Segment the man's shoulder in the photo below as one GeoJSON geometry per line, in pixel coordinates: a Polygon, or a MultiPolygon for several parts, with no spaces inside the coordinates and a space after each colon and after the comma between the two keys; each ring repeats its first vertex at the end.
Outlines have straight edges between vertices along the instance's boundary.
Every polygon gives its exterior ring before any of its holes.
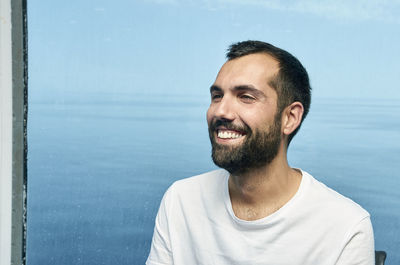
{"type": "Polygon", "coordinates": [[[357,203],[351,199],[343,195],[322,183],[306,172],[303,171],[303,173],[308,180],[308,185],[307,190],[305,196],[308,200],[313,201],[315,206],[323,212],[328,212],[348,218],[352,217],[360,220],[364,218],[369,217],[369,213],[357,203]]]}
{"type": "Polygon", "coordinates": [[[178,197],[184,196],[188,196],[192,197],[197,194],[208,195],[215,193],[219,193],[230,173],[222,169],[218,169],[211,171],[205,173],[186,178],[175,181],[169,188],[167,192],[171,196],[178,197]]]}
{"type": "Polygon", "coordinates": [[[224,193],[226,186],[226,182],[229,175],[225,170],[215,170],[209,172],[183,179],[174,182],[168,189],[164,195],[163,199],[163,203],[170,206],[174,205],[175,211],[180,209],[184,212],[191,212],[193,208],[200,207],[202,204],[205,208],[209,207],[217,202],[224,202],[224,193]]]}

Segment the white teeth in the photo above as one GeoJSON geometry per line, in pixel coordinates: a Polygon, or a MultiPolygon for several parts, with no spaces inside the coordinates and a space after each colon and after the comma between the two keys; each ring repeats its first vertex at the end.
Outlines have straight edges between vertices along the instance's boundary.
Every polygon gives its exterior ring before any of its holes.
{"type": "Polygon", "coordinates": [[[218,137],[224,139],[235,139],[241,137],[242,135],[238,133],[232,132],[222,131],[218,131],[218,137]]]}

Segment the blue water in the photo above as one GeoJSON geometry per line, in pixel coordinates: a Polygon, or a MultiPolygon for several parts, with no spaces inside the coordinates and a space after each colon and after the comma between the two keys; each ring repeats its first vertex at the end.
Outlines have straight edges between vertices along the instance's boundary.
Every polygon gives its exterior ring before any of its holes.
{"type": "MultiPolygon", "coordinates": [[[[173,181],[216,168],[210,158],[210,148],[205,119],[205,112],[208,106],[208,97],[203,95],[114,95],[99,97],[78,97],[74,100],[30,102],[28,133],[29,148],[28,157],[28,224],[27,265],[118,264],[143,264],[149,252],[154,220],[162,194],[173,181]]],[[[375,233],[376,248],[388,252],[387,264],[400,264],[400,181],[399,176],[400,154],[400,103],[394,100],[314,99],[311,111],[300,132],[294,139],[289,150],[290,164],[308,171],[324,183],[356,201],[371,213],[375,233]]]]}

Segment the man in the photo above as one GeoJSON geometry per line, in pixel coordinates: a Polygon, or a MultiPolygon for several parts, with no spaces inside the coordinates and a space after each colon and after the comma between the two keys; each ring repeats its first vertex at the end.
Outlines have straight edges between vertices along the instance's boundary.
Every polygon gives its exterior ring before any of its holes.
{"type": "Polygon", "coordinates": [[[147,264],[173,264],[180,265],[203,264],[269,264],[273,265],[286,264],[374,264],[374,239],[369,214],[357,204],[328,188],[303,170],[289,167],[287,159],[287,147],[298,130],[309,109],[311,90],[307,73],[299,61],[287,52],[264,42],[246,41],[233,44],[228,51],[227,58],[210,90],[211,102],[207,115],[213,162],[222,169],[178,181],[171,186],[164,196],[157,216],[151,249],[147,264]]]}

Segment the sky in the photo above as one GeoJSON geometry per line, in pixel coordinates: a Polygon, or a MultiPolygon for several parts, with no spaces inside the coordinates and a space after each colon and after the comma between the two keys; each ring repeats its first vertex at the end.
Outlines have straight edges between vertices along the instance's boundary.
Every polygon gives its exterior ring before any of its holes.
{"type": "Polygon", "coordinates": [[[358,0],[354,1],[334,0],[158,0],[81,1],[29,0],[28,4],[29,70],[30,101],[34,102],[43,101],[55,101],[82,98],[81,94],[87,94],[91,98],[95,94],[98,98],[121,95],[129,97],[137,96],[173,94],[185,97],[196,96],[208,96],[208,90],[224,60],[227,47],[234,42],[251,39],[266,41],[290,52],[302,62],[310,76],[314,98],[399,99],[400,67],[400,1],[358,0]]]}

